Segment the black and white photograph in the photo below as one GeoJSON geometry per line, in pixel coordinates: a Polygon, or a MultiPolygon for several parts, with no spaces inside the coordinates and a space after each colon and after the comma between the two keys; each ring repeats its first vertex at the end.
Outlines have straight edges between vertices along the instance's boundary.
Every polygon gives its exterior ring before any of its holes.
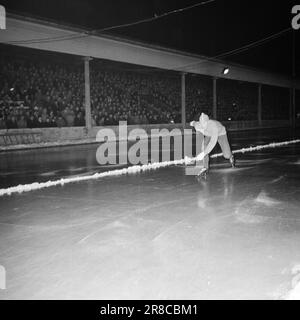
{"type": "Polygon", "coordinates": [[[21,0],[0,0],[0,300],[97,301],[97,319],[143,318],[201,316],[197,301],[220,300],[300,300],[300,0],[21,0]],[[123,301],[148,301],[140,309],[123,301]]]}

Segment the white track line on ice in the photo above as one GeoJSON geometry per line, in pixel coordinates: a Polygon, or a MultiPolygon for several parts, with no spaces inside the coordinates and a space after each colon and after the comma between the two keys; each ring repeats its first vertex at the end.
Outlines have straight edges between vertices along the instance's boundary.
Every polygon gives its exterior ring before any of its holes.
{"type": "MultiPolygon", "coordinates": [[[[196,160],[196,158],[185,157],[184,159],[178,160],[168,161],[156,163],[152,163],[143,165],[136,165],[126,168],[113,170],[100,173],[96,173],[92,175],[83,176],[68,178],[64,178],[57,180],[53,181],[41,182],[42,183],[36,182],[30,184],[20,185],[3,189],[0,189],[0,196],[9,195],[16,193],[20,193],[32,191],[50,187],[55,186],[62,186],[70,183],[77,182],[100,179],[105,177],[118,176],[129,174],[138,173],[157,169],[172,166],[172,165],[189,164],[196,160]]],[[[300,139],[294,140],[282,142],[272,143],[266,145],[262,145],[254,147],[244,148],[237,150],[232,151],[234,154],[239,153],[243,153],[257,151],[270,148],[274,148],[288,145],[298,143],[300,142],[300,139]]],[[[222,157],[222,153],[211,155],[211,159],[212,158],[222,157]]]]}

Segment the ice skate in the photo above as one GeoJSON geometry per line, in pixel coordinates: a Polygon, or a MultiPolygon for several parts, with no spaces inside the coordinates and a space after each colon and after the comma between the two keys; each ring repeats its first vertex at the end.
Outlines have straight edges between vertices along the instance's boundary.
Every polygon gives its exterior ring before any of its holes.
{"type": "Polygon", "coordinates": [[[229,160],[232,167],[233,168],[237,167],[236,166],[236,162],[234,156],[232,155],[229,160]]]}
{"type": "Polygon", "coordinates": [[[197,173],[197,178],[202,178],[206,179],[207,177],[208,171],[210,171],[206,168],[202,168],[198,174],[197,173]]]}

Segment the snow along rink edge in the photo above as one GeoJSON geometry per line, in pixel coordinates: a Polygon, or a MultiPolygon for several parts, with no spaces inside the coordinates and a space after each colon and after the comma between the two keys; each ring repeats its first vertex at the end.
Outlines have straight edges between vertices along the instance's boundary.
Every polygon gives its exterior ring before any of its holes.
{"type": "MultiPolygon", "coordinates": [[[[77,177],[67,178],[63,178],[58,180],[43,182],[37,182],[0,189],[0,196],[9,195],[16,193],[20,193],[32,191],[47,188],[54,186],[63,185],[75,182],[79,182],[83,181],[94,180],[106,177],[114,176],[118,176],[128,174],[133,174],[153,170],[170,166],[175,165],[189,164],[196,160],[196,158],[185,157],[184,159],[169,161],[159,162],[142,165],[136,165],[125,168],[102,172],[91,175],[77,177]]],[[[282,142],[275,142],[264,145],[254,147],[244,148],[237,150],[232,151],[234,154],[239,153],[243,153],[257,151],[264,149],[280,147],[296,143],[300,143],[300,139],[295,139],[297,140],[293,140],[282,142]]],[[[212,158],[222,157],[222,153],[211,155],[211,159],[212,158]]]]}

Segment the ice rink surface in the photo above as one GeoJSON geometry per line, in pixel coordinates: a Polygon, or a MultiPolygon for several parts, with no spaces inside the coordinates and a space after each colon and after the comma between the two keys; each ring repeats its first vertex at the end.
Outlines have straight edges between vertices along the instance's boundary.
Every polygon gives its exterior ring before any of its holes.
{"type": "MultiPolygon", "coordinates": [[[[148,172],[70,184],[26,193],[0,197],[0,264],[6,269],[6,290],[0,290],[0,299],[282,299],[296,297],[299,289],[300,267],[300,144],[237,155],[237,168],[232,169],[226,161],[220,158],[211,160],[211,170],[206,180],[185,175],[185,166],[175,166],[148,172]]],[[[23,183],[38,182],[108,170],[119,167],[98,166],[95,157],[97,145],[79,146],[0,153],[0,189],[23,183]]],[[[285,130],[268,130],[231,133],[230,138],[233,149],[300,138],[299,132],[293,134],[285,130]]]]}

